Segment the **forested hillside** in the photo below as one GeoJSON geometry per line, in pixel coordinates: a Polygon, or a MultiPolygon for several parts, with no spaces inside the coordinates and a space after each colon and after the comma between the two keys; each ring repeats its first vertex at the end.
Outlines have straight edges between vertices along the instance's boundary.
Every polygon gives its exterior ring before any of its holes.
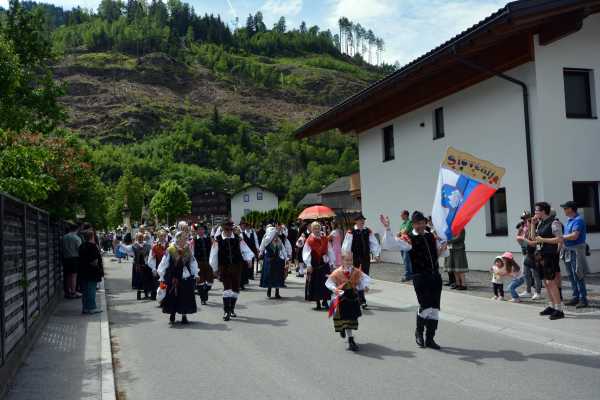
{"type": "MultiPolygon", "coordinates": [[[[297,141],[291,136],[295,127],[392,70],[394,66],[369,64],[366,60],[379,60],[384,43],[371,32],[344,18],[340,19],[340,34],[302,23],[297,29],[288,27],[283,17],[270,29],[266,27],[261,12],[249,16],[243,26],[231,28],[217,16],[202,15],[178,0],[145,2],[134,0],[126,2],[103,0],[97,11],[76,8],[69,10],[43,4],[11,2],[10,10],[0,13],[1,33],[7,40],[6,54],[15,54],[14,69],[26,68],[25,54],[40,52],[54,80],[49,95],[58,102],[38,105],[57,108],[50,125],[42,127],[27,123],[1,124],[0,128],[52,135],[63,125],[69,137],[84,139],[79,145],[86,154],[85,162],[98,178],[97,185],[106,200],[103,224],[118,223],[125,193],[136,217],[141,211],[141,204],[148,204],[162,181],[173,178],[188,194],[205,189],[236,190],[248,183],[260,184],[278,193],[286,204],[295,204],[305,193],[318,190],[338,177],[358,170],[355,139],[332,132],[311,140],[297,141]],[[32,45],[24,49],[18,42],[24,35],[14,21],[24,21],[32,28],[26,36],[32,45]]],[[[53,189],[48,189],[48,197],[40,205],[52,198],[53,189]]]]}

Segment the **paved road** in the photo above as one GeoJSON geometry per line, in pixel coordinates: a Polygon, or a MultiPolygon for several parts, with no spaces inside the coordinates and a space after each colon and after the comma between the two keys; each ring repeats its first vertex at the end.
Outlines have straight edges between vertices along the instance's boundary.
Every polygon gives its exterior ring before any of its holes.
{"type": "MultiPolygon", "coordinates": [[[[292,278],[288,283],[289,288],[282,291],[283,300],[268,300],[263,290],[253,285],[241,297],[237,308],[239,319],[223,323],[219,285],[212,293],[208,304],[192,317],[190,326],[168,327],[166,316],[151,301],[136,301],[134,292],[130,290],[130,264],[107,263],[107,286],[111,332],[115,351],[117,385],[121,400],[147,400],[215,398],[228,399],[359,399],[364,398],[475,399],[479,400],[504,398],[596,400],[600,391],[600,360],[599,356],[564,352],[556,348],[446,321],[440,323],[439,343],[444,347],[442,352],[416,348],[413,338],[415,307],[405,300],[391,301],[389,284],[377,282],[371,294],[371,309],[360,319],[360,330],[355,334],[361,348],[359,353],[346,352],[344,342],[336,335],[325,313],[311,310],[312,305],[304,302],[302,284],[292,278]]],[[[410,299],[411,287],[394,284],[400,299],[410,299]]],[[[557,321],[569,327],[567,320],[557,321]]]]}

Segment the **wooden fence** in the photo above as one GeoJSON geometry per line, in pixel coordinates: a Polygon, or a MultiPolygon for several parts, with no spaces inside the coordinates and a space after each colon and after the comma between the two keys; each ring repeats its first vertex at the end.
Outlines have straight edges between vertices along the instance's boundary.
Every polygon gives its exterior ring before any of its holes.
{"type": "Polygon", "coordinates": [[[65,232],[66,226],[64,222],[52,221],[47,212],[0,192],[0,367],[5,364],[32,330],[32,326],[48,309],[53,300],[63,292],[62,266],[60,260],[60,239],[65,232]]]}

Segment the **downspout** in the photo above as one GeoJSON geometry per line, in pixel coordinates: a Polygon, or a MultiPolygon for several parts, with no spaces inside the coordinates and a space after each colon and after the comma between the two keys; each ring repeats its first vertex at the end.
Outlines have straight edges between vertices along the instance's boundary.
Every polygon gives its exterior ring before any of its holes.
{"type": "Polygon", "coordinates": [[[522,90],[524,113],[525,134],[527,166],[528,172],[528,177],[529,197],[530,209],[533,213],[535,203],[534,180],[532,160],[531,139],[531,125],[530,120],[529,97],[528,88],[525,82],[512,77],[505,74],[494,71],[486,67],[463,58],[456,53],[456,49],[453,47],[452,52],[453,56],[461,63],[473,69],[480,71],[485,72],[519,86],[522,90]]]}

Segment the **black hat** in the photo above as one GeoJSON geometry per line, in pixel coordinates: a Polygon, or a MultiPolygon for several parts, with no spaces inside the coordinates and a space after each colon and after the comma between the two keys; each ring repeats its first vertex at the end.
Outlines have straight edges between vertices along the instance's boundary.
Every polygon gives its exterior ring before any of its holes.
{"type": "Polygon", "coordinates": [[[564,209],[565,208],[570,208],[576,211],[577,209],[577,203],[573,201],[568,201],[563,204],[560,205],[560,207],[564,209]]]}
{"type": "Polygon", "coordinates": [[[361,220],[366,220],[366,219],[362,213],[359,213],[354,219],[354,221],[361,220]]]}
{"type": "Polygon", "coordinates": [[[411,217],[411,221],[413,222],[417,222],[425,220],[426,222],[427,218],[424,215],[424,214],[419,211],[414,211],[411,217]]]}
{"type": "Polygon", "coordinates": [[[234,226],[234,222],[232,220],[228,220],[222,223],[223,226],[228,226],[232,227],[234,226]]]}

